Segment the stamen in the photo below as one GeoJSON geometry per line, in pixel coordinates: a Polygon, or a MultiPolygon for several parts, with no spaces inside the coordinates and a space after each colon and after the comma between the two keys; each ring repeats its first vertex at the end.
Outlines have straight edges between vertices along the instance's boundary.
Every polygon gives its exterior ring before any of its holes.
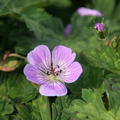
{"type": "Polygon", "coordinates": [[[47,75],[50,75],[50,71],[47,71],[47,75]]]}
{"type": "Polygon", "coordinates": [[[59,67],[61,66],[57,65],[58,68],[61,68],[59,67]]]}
{"type": "Polygon", "coordinates": [[[51,66],[53,66],[53,63],[51,61],[51,66]]]}
{"type": "Polygon", "coordinates": [[[62,71],[63,70],[58,71],[61,73],[62,71]]]}
{"type": "Polygon", "coordinates": [[[55,75],[58,76],[60,74],[56,73],[55,75]]]}

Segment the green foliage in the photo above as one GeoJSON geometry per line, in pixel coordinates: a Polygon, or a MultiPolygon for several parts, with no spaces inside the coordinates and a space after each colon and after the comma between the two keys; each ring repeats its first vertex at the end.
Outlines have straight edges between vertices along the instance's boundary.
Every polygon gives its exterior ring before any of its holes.
{"type": "Polygon", "coordinates": [[[39,8],[30,8],[26,10],[21,14],[21,19],[26,22],[27,27],[31,30],[29,31],[33,31],[35,35],[39,40],[39,42],[43,44],[47,44],[50,48],[52,46],[52,47],[59,43],[59,41],[63,39],[63,26],[60,20],[56,18],[52,18],[52,16],[48,15],[43,9],[39,8]],[[51,42],[52,42],[52,45],[50,46],[49,46],[51,42]]]}
{"type": "Polygon", "coordinates": [[[119,116],[120,108],[116,111],[113,110],[115,109],[107,110],[104,106],[104,104],[101,98],[102,98],[102,95],[100,91],[96,90],[92,91],[94,90],[87,89],[83,89],[82,92],[82,96],[83,100],[73,100],[70,106],[68,107],[70,108],[66,108],[66,112],[68,112],[68,113],[73,115],[73,119],[74,118],[76,119],[74,120],[78,120],[75,118],[80,118],[79,119],[79,120],[83,119],[84,120],[119,120],[119,116]]]}
{"type": "Polygon", "coordinates": [[[35,100],[32,102],[32,106],[33,112],[32,111],[33,119],[34,120],[39,120],[37,119],[44,120],[51,120],[50,107],[48,100],[48,98],[44,96],[41,96],[39,97],[35,100]]]}
{"type": "Polygon", "coordinates": [[[116,9],[114,15],[113,14],[114,20],[115,20],[119,22],[120,20],[120,16],[118,14],[120,10],[120,3],[118,3],[116,7],[116,9]]]}
{"type": "MultiPolygon", "coordinates": [[[[70,37],[68,37],[68,41],[67,39],[63,44],[64,44],[70,47],[75,51],[78,53],[83,52],[83,53],[90,64],[94,66],[106,69],[115,73],[120,74],[119,72],[120,70],[119,61],[119,56],[120,42],[119,37],[113,37],[119,30],[115,24],[111,24],[112,25],[110,29],[107,33],[107,29],[105,32],[104,35],[105,33],[106,38],[102,39],[100,39],[98,33],[96,32],[94,27],[96,22],[100,22],[104,21],[100,18],[92,17],[89,18],[88,16],[82,17],[78,16],[80,15],[75,14],[72,18],[72,33],[70,37]],[[115,43],[117,45],[114,47],[115,43]],[[74,45],[73,43],[74,41],[74,45]],[[87,45],[88,43],[88,47],[87,45]]],[[[109,22],[104,20],[105,28],[106,29],[108,28],[106,27],[110,25],[110,23],[109,22]]]]}
{"type": "Polygon", "coordinates": [[[93,2],[94,7],[102,12],[104,15],[109,16],[113,13],[114,8],[115,4],[115,0],[92,0],[93,2]],[[101,6],[102,6],[102,7],[101,8],[101,6]],[[107,7],[106,8],[106,6],[107,6],[107,7]]]}
{"type": "Polygon", "coordinates": [[[26,80],[24,76],[20,75],[15,75],[14,77],[13,75],[12,81],[8,80],[8,95],[12,97],[10,98],[20,98],[20,100],[23,100],[21,101],[26,102],[34,98],[36,94],[36,89],[27,81],[26,80]]]}
{"type": "Polygon", "coordinates": [[[0,69],[0,120],[120,120],[120,36],[120,23],[119,10],[120,2],[113,0],[96,0],[88,1],[79,5],[79,1],[61,0],[0,0],[0,69]],[[48,46],[51,50],[57,45],[65,45],[71,48],[77,55],[76,61],[80,62],[83,68],[83,72],[79,79],[75,82],[71,84],[66,84],[68,90],[68,94],[63,97],[49,97],[41,96],[38,91],[39,86],[32,83],[26,79],[23,73],[23,69],[26,63],[26,56],[28,52],[40,44],[44,44],[48,46]],[[74,11],[79,8],[75,6],[84,6],[86,5],[90,5],[90,8],[96,9],[103,13],[104,17],[88,16],[81,16],[74,11]],[[98,22],[105,24],[105,30],[102,34],[105,36],[102,38],[100,37],[100,33],[95,30],[95,24],[98,22]],[[64,35],[64,29],[65,24],[70,22],[72,26],[71,33],[67,36],[64,35]],[[69,18],[66,16],[70,16],[69,18]]]}
{"type": "Polygon", "coordinates": [[[12,113],[13,113],[14,109],[12,104],[11,103],[10,99],[6,98],[8,97],[2,97],[4,98],[0,98],[0,117],[8,115],[12,113]]]}
{"type": "Polygon", "coordinates": [[[64,96],[66,97],[60,97],[56,99],[55,103],[52,104],[52,120],[68,120],[71,118],[64,113],[64,109],[68,107],[70,105],[72,98],[73,97],[64,96]]]}
{"type": "Polygon", "coordinates": [[[17,118],[15,119],[26,120],[32,120],[32,116],[31,111],[28,106],[23,105],[19,104],[18,105],[17,103],[16,108],[18,112],[17,117],[16,115],[17,118]]]}
{"type": "Polygon", "coordinates": [[[119,110],[120,104],[119,100],[120,98],[120,89],[119,91],[120,87],[120,76],[118,75],[112,74],[108,74],[105,79],[104,86],[106,88],[107,96],[108,94],[110,108],[113,108],[117,110],[118,108],[119,110]]]}
{"type": "Polygon", "coordinates": [[[33,101],[26,104],[22,104],[18,103],[15,104],[15,107],[17,111],[17,113],[10,117],[14,118],[12,119],[23,120],[51,120],[50,107],[48,102],[48,98],[43,96],[40,96],[38,97],[34,100],[33,101]]]}
{"type": "Polygon", "coordinates": [[[50,5],[54,5],[58,4],[58,6],[68,6],[70,5],[70,1],[68,0],[63,0],[59,1],[55,0],[19,0],[21,1],[16,0],[12,1],[14,0],[0,0],[0,5],[1,9],[0,12],[0,16],[4,15],[13,14],[19,14],[27,8],[31,7],[36,6],[42,7],[50,5]]]}
{"type": "Polygon", "coordinates": [[[23,75],[19,74],[12,72],[14,73],[1,73],[0,76],[1,81],[0,82],[0,94],[1,98],[3,95],[8,96],[9,96],[13,99],[17,99],[21,101],[22,102],[26,102],[32,100],[36,95],[36,89],[33,87],[29,81],[26,81],[25,77],[23,75]]]}
{"type": "MultiPolygon", "coordinates": [[[[86,51],[86,55],[88,58],[92,63],[93,64],[100,67],[100,68],[104,68],[115,73],[120,74],[120,68],[119,70],[120,66],[119,61],[120,61],[119,56],[119,47],[117,52],[116,48],[114,48],[111,46],[104,45],[106,44],[104,42],[100,44],[103,44],[98,48],[94,49],[90,51],[86,51]]],[[[109,43],[112,44],[112,42],[109,43]]],[[[114,46],[116,44],[115,42],[114,46]]]]}

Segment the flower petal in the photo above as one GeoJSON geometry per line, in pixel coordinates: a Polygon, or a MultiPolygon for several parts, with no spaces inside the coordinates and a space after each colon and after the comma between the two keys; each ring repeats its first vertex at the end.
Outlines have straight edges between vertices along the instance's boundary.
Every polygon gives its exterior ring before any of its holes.
{"type": "Polygon", "coordinates": [[[27,64],[24,69],[24,73],[27,79],[28,80],[29,80],[34,83],[38,84],[42,84],[46,82],[47,81],[47,77],[45,73],[44,73],[34,66],[30,64],[27,64]]]}
{"type": "Polygon", "coordinates": [[[97,10],[83,7],[79,8],[77,11],[77,13],[81,15],[79,16],[102,16],[102,13],[97,10]]]}
{"type": "Polygon", "coordinates": [[[67,89],[64,84],[61,83],[57,81],[51,81],[46,83],[42,85],[41,85],[39,90],[40,94],[44,95],[45,96],[63,96],[67,94],[67,89]]]}
{"type": "Polygon", "coordinates": [[[77,80],[82,73],[83,71],[82,66],[77,62],[73,62],[64,72],[63,70],[63,75],[61,72],[60,78],[58,79],[60,79],[67,83],[71,83],[77,80]]]}
{"type": "Polygon", "coordinates": [[[37,65],[38,67],[38,65],[44,67],[45,68],[49,68],[51,64],[51,56],[50,51],[48,47],[44,45],[39,45],[39,46],[35,48],[35,49],[30,52],[29,53],[27,57],[28,62],[33,65],[37,65]]]}
{"type": "Polygon", "coordinates": [[[53,49],[52,54],[52,58],[53,66],[58,66],[58,65],[62,68],[66,68],[67,67],[73,62],[76,56],[76,54],[71,52],[73,51],[71,49],[61,45],[59,46],[57,46],[53,49]]]}

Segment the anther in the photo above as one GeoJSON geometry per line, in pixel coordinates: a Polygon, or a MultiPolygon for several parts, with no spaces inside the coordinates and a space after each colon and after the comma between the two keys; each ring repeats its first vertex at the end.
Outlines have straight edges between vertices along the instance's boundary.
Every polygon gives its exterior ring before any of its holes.
{"type": "Polygon", "coordinates": [[[62,71],[63,70],[58,71],[61,73],[62,71]]]}
{"type": "Polygon", "coordinates": [[[61,66],[57,65],[58,68],[61,68],[59,67],[61,66]]]}
{"type": "Polygon", "coordinates": [[[47,71],[47,75],[50,75],[50,71],[47,71]]]}
{"type": "Polygon", "coordinates": [[[51,66],[53,66],[53,63],[51,63],[51,66]]]}
{"type": "Polygon", "coordinates": [[[56,73],[55,75],[58,76],[60,74],[56,73]]]}

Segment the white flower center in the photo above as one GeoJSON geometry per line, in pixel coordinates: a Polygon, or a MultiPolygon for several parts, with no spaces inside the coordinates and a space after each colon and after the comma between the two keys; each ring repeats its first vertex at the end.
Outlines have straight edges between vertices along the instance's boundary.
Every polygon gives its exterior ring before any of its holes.
{"type": "Polygon", "coordinates": [[[51,82],[51,80],[56,80],[56,76],[52,74],[50,74],[49,76],[48,74],[48,78],[51,82]]]}

